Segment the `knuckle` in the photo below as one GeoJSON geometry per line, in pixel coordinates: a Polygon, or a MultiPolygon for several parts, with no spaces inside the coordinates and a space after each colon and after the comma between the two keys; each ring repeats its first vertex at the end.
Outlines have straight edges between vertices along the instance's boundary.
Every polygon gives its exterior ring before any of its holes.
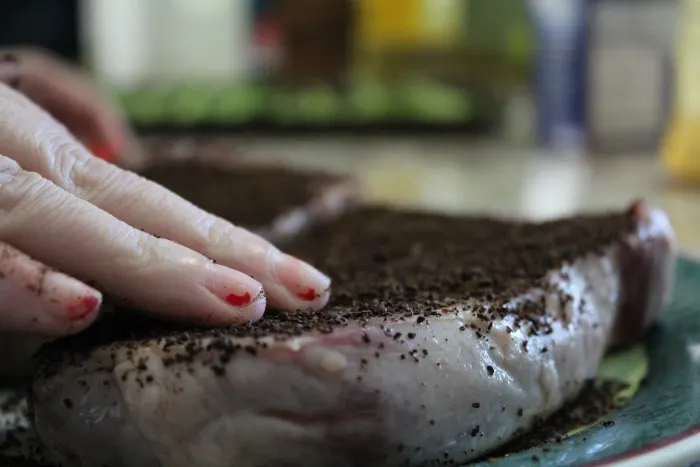
{"type": "Polygon", "coordinates": [[[21,212],[24,216],[31,216],[36,214],[36,209],[34,206],[43,196],[43,192],[47,191],[50,182],[34,172],[19,172],[6,183],[0,185],[0,214],[7,218],[9,213],[21,212]]]}
{"type": "Polygon", "coordinates": [[[10,86],[4,82],[0,82],[0,109],[6,109],[14,104],[12,94],[17,92],[12,90],[10,86]]]}
{"type": "Polygon", "coordinates": [[[194,223],[196,231],[201,233],[201,239],[202,245],[197,245],[197,251],[204,251],[214,245],[219,245],[221,242],[234,236],[235,226],[224,220],[208,213],[202,211],[198,219],[195,219],[194,223]]]}
{"type": "Polygon", "coordinates": [[[48,177],[57,185],[69,192],[75,192],[74,174],[77,163],[80,158],[80,147],[67,133],[64,128],[57,124],[50,124],[48,125],[43,125],[35,132],[35,137],[37,152],[35,156],[38,160],[35,166],[40,167],[45,167],[45,171],[48,177]]]}
{"type": "Polygon", "coordinates": [[[119,233],[114,240],[116,245],[117,243],[123,246],[117,250],[118,257],[110,259],[110,264],[117,264],[125,270],[132,270],[144,271],[162,263],[168,258],[165,249],[160,246],[161,240],[139,231],[133,228],[129,227],[119,233]]]}
{"type": "MultiPolygon", "coordinates": [[[[141,177],[134,173],[124,170],[112,165],[101,159],[94,157],[89,157],[74,163],[71,177],[75,187],[75,195],[94,204],[101,205],[116,200],[110,198],[117,198],[120,204],[126,201],[123,193],[137,193],[141,177]]],[[[140,196],[132,196],[135,203],[140,201],[140,196]]]]}
{"type": "Polygon", "coordinates": [[[18,97],[22,95],[8,85],[8,84],[4,83],[0,83],[0,108],[6,109],[15,107],[18,97]]]}
{"type": "Polygon", "coordinates": [[[125,242],[130,245],[133,255],[129,256],[138,263],[138,266],[142,266],[150,264],[157,260],[156,248],[154,249],[154,239],[135,230],[129,229],[124,238],[125,242]]]}
{"type": "Polygon", "coordinates": [[[8,157],[0,155],[0,185],[6,183],[17,175],[21,170],[19,164],[14,160],[8,157]]]}

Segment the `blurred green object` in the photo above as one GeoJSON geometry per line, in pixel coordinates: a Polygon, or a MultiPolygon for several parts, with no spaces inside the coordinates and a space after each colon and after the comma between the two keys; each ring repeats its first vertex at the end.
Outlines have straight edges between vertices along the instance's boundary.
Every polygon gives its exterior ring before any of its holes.
{"type": "Polygon", "coordinates": [[[407,116],[418,121],[435,122],[456,122],[462,120],[468,120],[471,116],[471,100],[465,93],[446,86],[432,86],[424,79],[418,77],[406,82],[400,93],[402,104],[407,116]]]}
{"type": "Polygon", "coordinates": [[[259,121],[283,125],[345,125],[359,125],[392,123],[469,124],[479,117],[473,106],[471,93],[462,89],[437,83],[423,76],[402,80],[399,84],[389,87],[372,80],[359,81],[344,91],[321,85],[294,89],[289,88],[251,84],[234,87],[212,86],[184,86],[144,89],[119,94],[120,102],[129,118],[137,125],[159,125],[181,127],[193,127],[201,125],[237,126],[259,121]]]}
{"type": "Polygon", "coordinates": [[[383,86],[379,82],[372,80],[365,80],[356,86],[351,92],[349,97],[352,110],[354,116],[358,121],[365,122],[377,121],[390,116],[392,103],[391,90],[383,86]]]}
{"type": "Polygon", "coordinates": [[[228,128],[256,126],[263,128],[292,127],[377,127],[408,124],[411,128],[444,126],[462,128],[494,125],[509,95],[522,93],[530,84],[535,44],[533,30],[525,0],[411,0],[365,0],[341,39],[335,27],[327,28],[327,52],[318,53],[316,46],[321,40],[319,25],[333,24],[344,1],[326,2],[319,0],[318,7],[310,11],[306,2],[295,11],[291,1],[284,15],[271,6],[265,8],[266,27],[259,26],[254,42],[265,50],[270,47],[268,35],[284,37],[284,27],[297,32],[305,27],[310,29],[299,37],[315,37],[310,43],[281,43],[274,46],[282,56],[280,63],[255,72],[247,80],[209,85],[194,82],[162,89],[152,87],[125,92],[121,97],[127,115],[138,125],[182,128],[212,126],[228,128]],[[343,44],[354,44],[351,54],[343,44]]]}
{"type": "Polygon", "coordinates": [[[296,94],[296,104],[299,114],[298,119],[303,122],[311,122],[332,123],[341,120],[346,108],[339,95],[331,87],[318,87],[304,90],[296,94]]]}
{"type": "Polygon", "coordinates": [[[215,110],[215,103],[216,97],[210,89],[196,88],[185,87],[185,88],[173,91],[167,103],[170,108],[170,115],[175,124],[180,125],[192,125],[204,122],[211,118],[213,110],[215,110]]]}
{"type": "Polygon", "coordinates": [[[132,119],[137,124],[151,124],[161,121],[166,118],[164,103],[167,99],[167,95],[165,90],[158,90],[148,91],[144,90],[120,95],[122,105],[128,117],[132,119]]]}
{"type": "Polygon", "coordinates": [[[221,123],[236,124],[241,124],[259,117],[262,106],[262,101],[264,97],[264,90],[259,86],[251,85],[250,87],[240,88],[222,89],[217,91],[215,97],[216,101],[213,112],[213,118],[221,123]]]}

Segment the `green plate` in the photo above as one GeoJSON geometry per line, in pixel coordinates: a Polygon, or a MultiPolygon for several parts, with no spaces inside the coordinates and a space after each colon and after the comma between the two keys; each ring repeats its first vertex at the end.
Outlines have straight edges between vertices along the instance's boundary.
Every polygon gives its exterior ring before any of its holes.
{"type": "Polygon", "coordinates": [[[633,399],[614,415],[605,418],[614,422],[612,426],[597,425],[568,437],[560,444],[548,444],[546,448],[538,447],[503,458],[473,464],[469,466],[514,467],[537,464],[557,467],[602,465],[640,467],[658,467],[689,466],[700,460],[700,262],[684,257],[678,260],[676,282],[672,302],[662,316],[661,324],[649,333],[644,343],[647,359],[633,354],[634,349],[605,362],[602,368],[606,374],[614,373],[628,380],[638,373],[640,365],[649,365],[646,378],[633,399]]]}

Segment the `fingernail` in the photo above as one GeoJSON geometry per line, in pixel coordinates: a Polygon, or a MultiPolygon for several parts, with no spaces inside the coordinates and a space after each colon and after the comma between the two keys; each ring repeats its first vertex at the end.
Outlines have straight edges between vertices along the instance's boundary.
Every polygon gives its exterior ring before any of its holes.
{"type": "Polygon", "coordinates": [[[108,162],[113,162],[116,158],[115,153],[110,149],[108,145],[96,145],[94,144],[89,146],[91,153],[97,157],[104,160],[108,162]]]}
{"type": "Polygon", "coordinates": [[[55,271],[49,271],[44,278],[44,291],[51,291],[52,295],[49,298],[50,307],[61,319],[65,319],[71,322],[83,321],[94,314],[96,314],[100,307],[102,302],[102,296],[100,292],[71,277],[55,271]]]}
{"type": "Polygon", "coordinates": [[[304,301],[313,301],[323,296],[328,290],[332,281],[327,276],[308,264],[293,257],[283,253],[276,265],[275,271],[278,278],[282,285],[290,292],[298,298],[304,301]]]}
{"type": "Polygon", "coordinates": [[[95,313],[99,308],[101,303],[101,299],[99,296],[92,294],[85,294],[87,295],[80,296],[74,300],[68,303],[66,310],[66,316],[70,322],[80,321],[95,313]]]}
{"type": "Polygon", "coordinates": [[[216,264],[212,265],[211,280],[207,287],[209,291],[218,297],[232,307],[241,309],[246,308],[255,302],[259,302],[263,295],[263,289],[261,284],[248,276],[232,269],[216,264]]]}

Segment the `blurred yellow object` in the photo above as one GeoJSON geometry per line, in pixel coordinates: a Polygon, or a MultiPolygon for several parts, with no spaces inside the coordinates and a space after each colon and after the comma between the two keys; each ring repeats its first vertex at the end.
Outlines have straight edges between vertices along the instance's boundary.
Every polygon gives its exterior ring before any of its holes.
{"type": "Polygon", "coordinates": [[[394,164],[389,167],[383,167],[380,165],[372,165],[364,174],[364,188],[369,198],[376,202],[420,204],[423,196],[422,184],[423,178],[421,171],[413,167],[408,167],[394,164]]]}
{"type": "Polygon", "coordinates": [[[700,60],[697,55],[700,50],[700,0],[683,0],[679,17],[678,33],[676,49],[676,93],[674,105],[674,112],[662,148],[662,157],[663,163],[670,176],[676,181],[700,184],[700,60]]]}
{"type": "Polygon", "coordinates": [[[423,28],[426,45],[440,47],[452,47],[463,41],[464,32],[463,29],[467,12],[468,3],[463,0],[423,0],[423,28]]]}
{"type": "Polygon", "coordinates": [[[362,47],[373,49],[401,46],[417,46],[423,41],[423,0],[361,0],[359,4],[360,18],[360,42],[362,47]]]}
{"type": "Polygon", "coordinates": [[[687,182],[696,184],[700,184],[700,117],[676,117],[669,127],[663,149],[663,162],[666,169],[673,179],[682,182],[687,182]]]}

